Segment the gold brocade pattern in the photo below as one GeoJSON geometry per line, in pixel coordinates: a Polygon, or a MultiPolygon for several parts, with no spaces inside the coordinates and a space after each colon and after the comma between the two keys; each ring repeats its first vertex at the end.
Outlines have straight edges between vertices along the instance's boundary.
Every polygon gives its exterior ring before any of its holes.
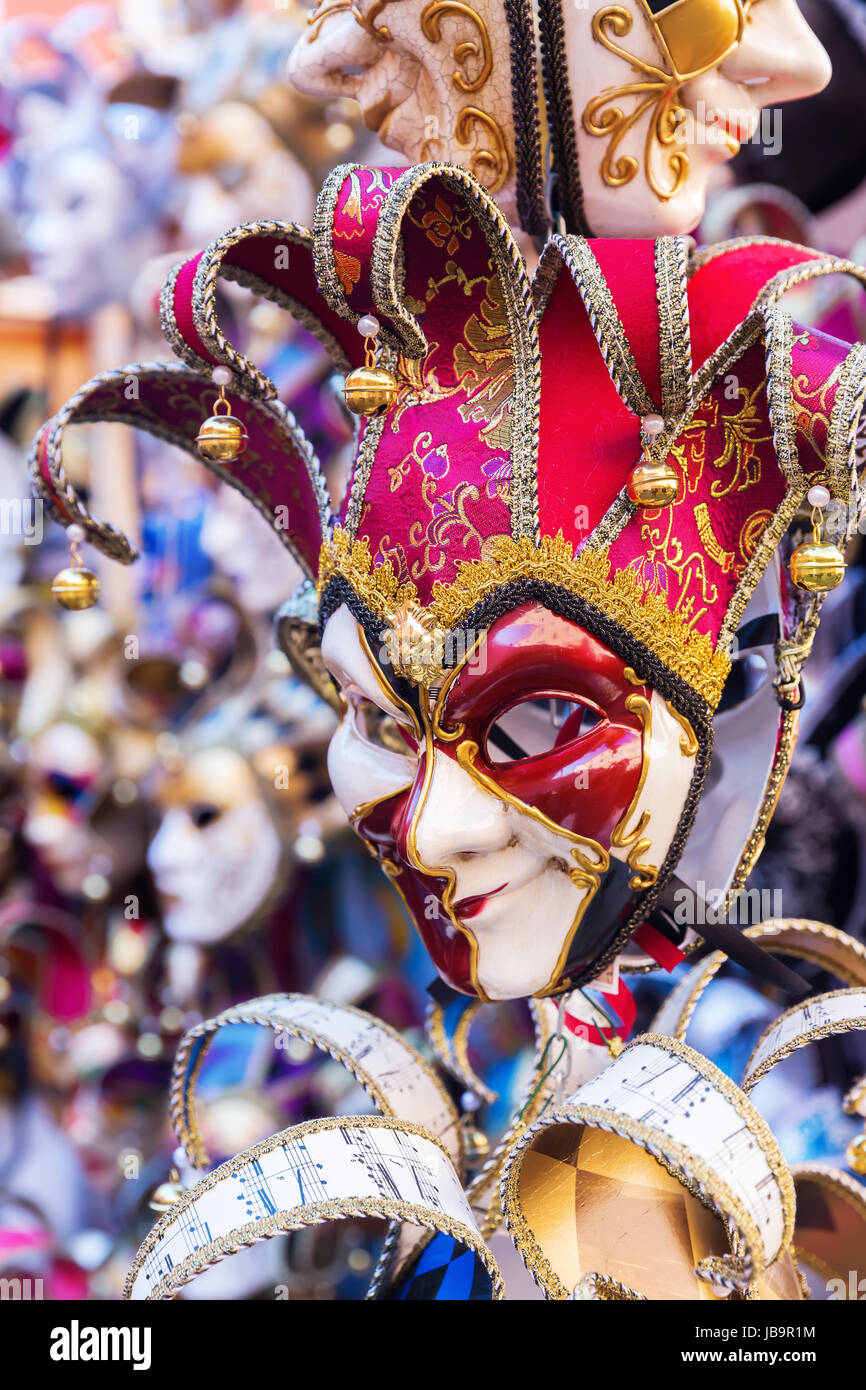
{"type": "MultiPolygon", "coordinates": [[[[624,569],[611,576],[608,551],[587,548],[576,557],[562,534],[543,538],[537,548],[524,536],[518,543],[505,535],[488,540],[485,559],[461,564],[453,583],[434,583],[429,606],[423,610],[433,622],[446,629],[455,628],[482,599],[509,581],[534,579],[560,587],[594,605],[649,649],[715,709],[731,666],[728,658],[707,636],[694,630],[679,614],[669,609],[664,595],[647,592],[633,571],[624,569]]],[[[402,581],[388,561],[374,566],[366,538],[353,542],[338,526],[331,541],[324,543],[320,558],[319,587],[320,597],[331,578],[342,574],[365,605],[387,622],[404,606],[417,604],[417,588],[411,581],[402,581]]]]}

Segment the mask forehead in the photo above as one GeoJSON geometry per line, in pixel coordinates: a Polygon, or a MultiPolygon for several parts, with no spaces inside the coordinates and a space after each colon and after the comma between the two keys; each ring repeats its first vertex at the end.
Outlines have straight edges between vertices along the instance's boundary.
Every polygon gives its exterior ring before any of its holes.
{"type": "Polygon", "coordinates": [[[201,750],[188,759],[182,771],[166,780],[157,793],[159,801],[165,808],[190,806],[197,803],[215,806],[224,811],[242,802],[257,799],[259,795],[254,775],[243,757],[230,748],[201,750]]]}
{"type": "Polygon", "coordinates": [[[322,656],[326,666],[345,691],[354,689],[400,721],[406,722],[408,718],[406,707],[389,688],[365,631],[346,605],[342,605],[326,621],[322,643],[322,656]]]}

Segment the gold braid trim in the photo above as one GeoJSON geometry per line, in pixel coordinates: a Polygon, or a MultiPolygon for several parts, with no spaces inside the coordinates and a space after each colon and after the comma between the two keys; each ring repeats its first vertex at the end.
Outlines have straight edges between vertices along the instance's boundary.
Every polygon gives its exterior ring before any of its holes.
{"type": "MultiPolygon", "coordinates": [[[[516,541],[502,534],[485,542],[486,559],[462,563],[452,583],[434,582],[429,607],[422,610],[435,626],[454,629],[483,598],[506,583],[521,579],[536,579],[559,587],[595,606],[653,652],[673,672],[705,699],[712,710],[718,704],[731,664],[724,650],[716,650],[710,638],[693,630],[679,614],[669,609],[664,596],[646,591],[632,570],[620,570],[611,576],[608,550],[587,548],[575,557],[570,543],[561,535],[544,537],[537,548],[526,535],[516,541]]],[[[367,538],[352,541],[338,525],[331,541],[322,545],[319,573],[319,597],[333,576],[343,575],[364,604],[387,623],[406,605],[417,604],[417,588],[412,581],[401,582],[387,559],[374,567],[367,538]]]]}

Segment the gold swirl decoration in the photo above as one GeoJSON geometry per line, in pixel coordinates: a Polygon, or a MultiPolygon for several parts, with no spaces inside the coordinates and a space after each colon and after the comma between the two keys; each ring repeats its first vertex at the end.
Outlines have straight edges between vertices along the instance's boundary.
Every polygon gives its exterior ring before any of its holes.
{"type": "Polygon", "coordinates": [[[358,25],[375,40],[383,43],[392,41],[392,36],[385,24],[377,27],[376,22],[380,13],[392,0],[373,0],[366,10],[353,0],[323,0],[308,14],[307,21],[311,38],[316,37],[325,20],[341,12],[349,12],[358,25]]]}
{"type": "Polygon", "coordinates": [[[678,134],[686,114],[681,87],[719,65],[738,45],[742,37],[748,5],[738,0],[684,0],[655,16],[644,2],[641,6],[660,52],[661,64],[650,63],[619,44],[632,30],[633,16],[623,5],[608,6],[592,16],[592,38],[629,65],[636,78],[615,88],[606,88],[586,105],[581,121],[587,134],[608,140],[601,166],[601,177],[609,187],[618,188],[633,182],[640,165],[635,155],[619,153],[622,140],[650,112],[644,143],[644,166],[647,182],[658,200],[666,203],[680,192],[689,177],[690,163],[678,134]],[[633,99],[635,104],[629,113],[618,103],[633,99]]]}
{"type": "Polygon", "coordinates": [[[458,69],[453,78],[453,84],[456,89],[467,94],[476,92],[482,88],[491,74],[493,66],[492,50],[486,26],[477,11],[460,0],[433,0],[423,11],[421,18],[421,28],[424,35],[431,43],[441,42],[441,19],[443,15],[466,18],[478,28],[480,44],[470,39],[459,43],[453,52],[458,69]],[[469,61],[480,63],[480,68],[475,77],[471,78],[465,75],[464,69],[469,61]]]}
{"type": "MultiPolygon", "coordinates": [[[[473,25],[478,34],[478,40],[466,39],[455,45],[453,56],[457,67],[452,78],[452,85],[458,92],[468,95],[478,93],[486,84],[493,70],[493,51],[487,27],[478,11],[461,0],[432,0],[421,14],[421,28],[425,38],[435,44],[441,41],[441,21],[443,17],[463,18],[473,25]],[[469,67],[478,67],[474,75],[469,75],[469,67]]],[[[469,165],[471,170],[491,195],[499,190],[511,173],[513,165],[504,129],[499,121],[488,111],[471,104],[461,108],[456,120],[455,137],[461,145],[470,146],[476,128],[480,127],[487,142],[470,157],[469,165]]]]}

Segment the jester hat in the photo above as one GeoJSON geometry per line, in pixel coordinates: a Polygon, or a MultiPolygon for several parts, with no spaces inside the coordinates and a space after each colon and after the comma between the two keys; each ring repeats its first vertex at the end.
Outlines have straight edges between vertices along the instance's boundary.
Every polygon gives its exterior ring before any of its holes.
{"type": "MultiPolygon", "coordinates": [[[[532,281],[503,215],[469,172],[428,163],[402,171],[345,165],[321,189],[313,231],[285,222],[260,222],[236,228],[172,272],[162,295],[163,329],[180,362],[131,365],[89,381],[38,434],[31,455],[36,486],[59,522],[82,524],[91,543],[124,564],[136,558],[128,538],[87,511],[62,469],[66,425],[120,419],[194,453],[196,434],[214,399],[213,367],[231,368],[230,405],[246,425],[250,444],[237,463],[207,465],[260,509],[302,566],[308,582],[283,613],[283,636],[311,681],[325,687],[316,649],[324,622],[345,604],[377,649],[384,634],[409,634],[409,646],[391,645],[395,680],[436,688],[450,677],[448,639],[465,632],[470,646],[504,613],[534,602],[591,633],[666,701],[680,724],[693,771],[666,858],[648,875],[634,874],[613,918],[579,933],[567,967],[572,984],[589,979],[629,943],[672,882],[735,889],[744,883],[760,849],[795,744],[801,668],[814,636],[821,599],[794,586],[783,561],[791,525],[815,482],[826,486],[847,521],[856,520],[858,427],[866,391],[866,351],[795,323],[778,303],[785,290],[836,271],[866,279],[856,265],[790,243],[748,237],[697,251],[690,239],[598,240],[552,236],[532,281]],[[359,425],[349,486],[335,513],[313,451],[271,382],[224,336],[215,291],[224,278],[282,305],[325,344],[340,372],[362,365],[365,353],[357,321],[373,312],[380,322],[379,353],[400,382],[394,404],[359,425]],[[641,453],[641,419],[653,413],[665,423],[651,447],[682,479],[675,504],[648,510],[631,502],[626,483],[641,453]],[[767,670],[762,683],[747,678],[756,656],[767,670]]],[[[631,945],[634,969],[655,963],[631,945]]]]}

